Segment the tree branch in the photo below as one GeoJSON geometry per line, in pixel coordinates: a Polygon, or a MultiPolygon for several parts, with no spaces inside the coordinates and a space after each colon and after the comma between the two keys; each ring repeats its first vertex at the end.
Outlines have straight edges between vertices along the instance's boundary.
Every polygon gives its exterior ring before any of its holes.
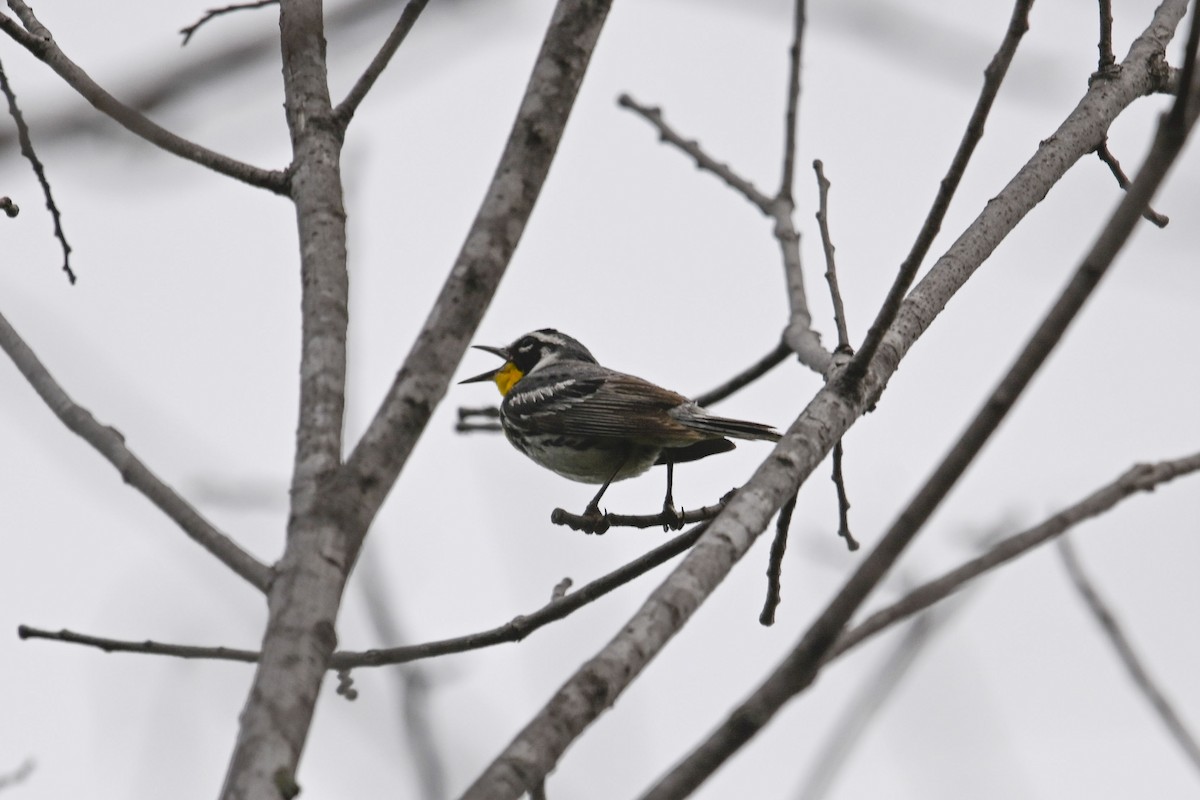
{"type": "Polygon", "coordinates": [[[343,101],[334,110],[334,120],[344,132],[360,104],[386,68],[391,59],[408,34],[427,4],[428,0],[409,0],[385,42],[343,101]]]}
{"type": "Polygon", "coordinates": [[[34,150],[29,130],[14,93],[9,83],[2,64],[0,64],[0,90],[6,98],[10,114],[16,126],[21,152],[29,162],[41,187],[46,202],[46,206],[51,215],[55,236],[60,242],[63,254],[63,269],[71,285],[77,281],[70,264],[70,254],[72,250],[65,237],[61,224],[61,214],[55,202],[43,165],[34,150]]]}
{"type": "MultiPolygon", "coordinates": [[[[530,614],[517,616],[507,623],[484,631],[432,642],[363,651],[339,651],[331,657],[328,669],[341,671],[358,668],[394,665],[484,648],[503,643],[518,642],[544,626],[562,619],[689,549],[696,542],[707,526],[701,523],[630,562],[572,592],[561,594],[556,591],[550,602],[530,614]]],[[[137,641],[112,639],[76,633],[68,630],[52,631],[21,625],[17,632],[21,639],[43,639],[94,647],[107,652],[125,652],[161,655],[189,659],[221,660],[254,663],[261,657],[258,651],[231,648],[182,645],[145,640],[137,641]]]]}
{"type": "Polygon", "coordinates": [[[290,192],[296,211],[300,258],[302,315],[299,408],[286,543],[268,599],[268,620],[262,643],[262,656],[241,714],[237,739],[221,793],[223,800],[272,796],[284,786],[291,792],[321,685],[337,641],[336,622],[345,584],[359,551],[366,526],[345,504],[349,502],[341,474],[346,375],[346,335],[348,324],[348,286],[345,215],[340,163],[342,136],[334,121],[329,91],[321,0],[280,0],[280,32],[286,115],[293,151],[290,192]]]}
{"type": "Polygon", "coordinates": [[[163,128],[133,109],[123,104],[97,84],[91,77],[60,50],[49,31],[39,22],[23,0],[8,0],[9,5],[24,24],[24,28],[9,16],[0,12],[0,29],[48,66],[94,107],[136,135],[168,152],[245,183],[283,195],[288,187],[286,172],[265,170],[236,160],[198,145],[163,128]]]}
{"type": "Polygon", "coordinates": [[[197,31],[208,22],[217,17],[238,11],[260,8],[279,4],[279,0],[254,0],[250,2],[235,3],[222,7],[210,8],[193,24],[180,29],[179,33],[184,37],[180,46],[186,46],[197,31]]]}
{"type": "Polygon", "coordinates": [[[1077,107],[1010,182],[993,199],[903,302],[895,325],[890,328],[866,377],[863,394],[847,400],[829,384],[818,392],[771,454],[679,565],[605,647],[578,669],[467,791],[465,800],[515,798],[530,784],[554,768],[564,751],[621,693],[685,623],[753,543],[779,507],[811,473],[858,416],[875,403],[908,350],[986,258],[1075,162],[1093,149],[1115,117],[1133,101],[1159,86],[1161,58],[1186,7],[1186,0],[1168,0],[1157,9],[1149,28],[1134,42],[1117,78],[1092,85],[1077,107]]]}
{"type": "Polygon", "coordinates": [[[0,313],[0,346],[50,409],[67,427],[91,445],[117,469],[124,481],[142,494],[180,527],[186,534],[255,587],[265,592],[272,579],[271,569],[260,562],[213,526],[201,514],[161,480],[126,446],[123,436],[113,428],[99,423],[91,413],[70,398],[4,316],[0,313]]]}
{"type": "MultiPolygon", "coordinates": [[[[1097,148],[1095,152],[1100,160],[1108,166],[1118,185],[1123,190],[1127,190],[1130,182],[1117,159],[1108,147],[1106,138],[1097,148]]],[[[1148,206],[1143,213],[1143,217],[1159,228],[1165,228],[1169,223],[1169,218],[1157,212],[1152,208],[1148,206]]]]}

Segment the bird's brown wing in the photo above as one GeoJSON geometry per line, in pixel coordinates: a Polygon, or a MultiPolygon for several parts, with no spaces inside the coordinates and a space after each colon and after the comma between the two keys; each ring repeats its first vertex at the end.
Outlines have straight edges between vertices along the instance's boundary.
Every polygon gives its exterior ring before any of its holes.
{"type": "Polygon", "coordinates": [[[522,380],[519,392],[505,403],[505,414],[521,418],[523,424],[541,433],[629,439],[666,446],[688,444],[718,435],[688,425],[668,414],[669,410],[690,402],[686,397],[631,375],[608,371],[603,375],[580,377],[549,374],[530,384],[525,383],[535,376],[522,380]]]}

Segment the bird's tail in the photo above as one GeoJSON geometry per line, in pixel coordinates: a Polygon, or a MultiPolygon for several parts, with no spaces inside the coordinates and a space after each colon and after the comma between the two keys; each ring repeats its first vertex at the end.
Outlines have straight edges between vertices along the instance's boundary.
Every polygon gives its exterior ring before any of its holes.
{"type": "Polygon", "coordinates": [[[716,436],[726,436],[739,439],[777,441],[782,437],[772,426],[753,422],[716,416],[711,414],[697,406],[689,408],[684,406],[671,414],[681,423],[698,431],[716,436]]]}

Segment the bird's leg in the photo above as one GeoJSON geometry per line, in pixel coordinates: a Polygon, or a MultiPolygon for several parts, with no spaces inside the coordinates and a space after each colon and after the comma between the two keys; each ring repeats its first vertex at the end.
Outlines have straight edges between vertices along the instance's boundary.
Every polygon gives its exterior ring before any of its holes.
{"type": "Polygon", "coordinates": [[[667,472],[667,483],[666,494],[664,500],[662,513],[664,521],[664,530],[680,530],[683,526],[683,522],[682,517],[676,508],[673,501],[673,473],[674,463],[670,461],[666,462],[667,472]]]}
{"type": "Polygon", "coordinates": [[[598,503],[612,482],[620,472],[628,460],[628,454],[618,465],[586,507],[582,515],[588,524],[583,528],[585,532],[590,533],[603,534],[609,526],[604,514],[600,511],[598,503]]]}

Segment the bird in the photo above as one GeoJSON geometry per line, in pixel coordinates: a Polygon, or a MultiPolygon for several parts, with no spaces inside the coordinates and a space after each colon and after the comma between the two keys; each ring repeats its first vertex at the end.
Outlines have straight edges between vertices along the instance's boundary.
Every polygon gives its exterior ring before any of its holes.
{"type": "Polygon", "coordinates": [[[584,511],[585,530],[598,533],[607,528],[598,504],[611,483],[641,475],[657,464],[667,466],[667,490],[663,506],[664,518],[679,522],[673,499],[673,465],[735,449],[734,439],[778,441],[781,435],[769,425],[717,416],[683,395],[646,380],[602,366],[585,346],[571,336],[548,327],[527,333],[505,347],[473,346],[503,359],[503,364],[459,383],[494,382],[503,397],[498,417],[507,440],[518,450],[538,464],[570,480],[601,486],[584,511]]]}

